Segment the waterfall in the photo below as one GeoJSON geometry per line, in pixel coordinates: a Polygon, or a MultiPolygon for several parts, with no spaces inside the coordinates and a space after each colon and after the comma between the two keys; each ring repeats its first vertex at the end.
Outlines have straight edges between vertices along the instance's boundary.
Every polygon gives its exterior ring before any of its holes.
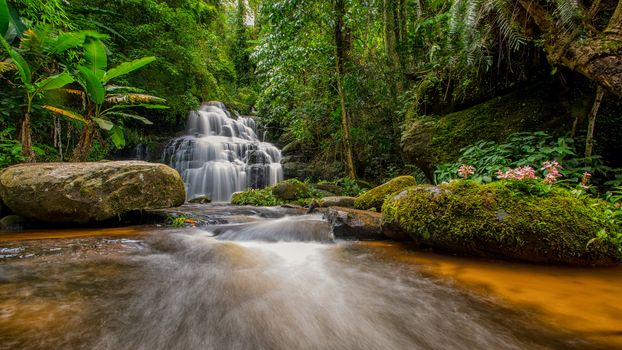
{"type": "Polygon", "coordinates": [[[162,160],[179,171],[186,185],[187,199],[208,195],[212,201],[218,202],[229,201],[232,193],[249,188],[261,188],[275,184],[283,178],[280,150],[272,144],[260,141],[257,135],[257,127],[254,118],[239,116],[234,120],[222,102],[211,102],[203,104],[199,110],[190,112],[187,125],[187,134],[171,140],[165,148],[162,160]]]}

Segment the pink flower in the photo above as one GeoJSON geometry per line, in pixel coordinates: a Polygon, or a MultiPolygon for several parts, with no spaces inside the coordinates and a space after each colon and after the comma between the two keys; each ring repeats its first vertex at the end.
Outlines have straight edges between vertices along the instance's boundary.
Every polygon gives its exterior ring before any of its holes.
{"type": "Polygon", "coordinates": [[[509,168],[506,172],[498,171],[496,174],[499,179],[518,180],[536,179],[535,169],[529,166],[523,166],[515,169],[509,168]]]}
{"type": "Polygon", "coordinates": [[[587,189],[591,186],[588,185],[589,179],[590,179],[592,175],[588,172],[584,172],[582,176],[581,183],[581,187],[585,189],[587,189]]]}
{"type": "Polygon", "coordinates": [[[563,176],[563,175],[559,173],[559,169],[562,169],[561,165],[556,161],[548,161],[548,160],[543,163],[541,170],[545,171],[546,173],[545,177],[543,181],[546,184],[552,184],[556,182],[559,177],[563,176]]]}
{"type": "Polygon", "coordinates": [[[466,179],[471,175],[473,175],[475,172],[475,167],[470,165],[469,165],[464,164],[459,167],[458,172],[459,175],[466,179]]]}

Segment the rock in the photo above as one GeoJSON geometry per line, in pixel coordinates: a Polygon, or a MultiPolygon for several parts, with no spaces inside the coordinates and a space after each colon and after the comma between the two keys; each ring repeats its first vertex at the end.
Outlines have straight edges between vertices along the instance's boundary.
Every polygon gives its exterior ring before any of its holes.
{"type": "Polygon", "coordinates": [[[206,195],[198,197],[189,200],[188,203],[195,204],[204,204],[211,203],[211,199],[206,195]]]}
{"type": "Polygon", "coordinates": [[[405,124],[400,143],[405,161],[414,164],[424,172],[429,181],[434,181],[434,171],[437,165],[457,161],[460,156],[460,150],[481,140],[490,141],[502,141],[515,132],[522,132],[546,130],[553,134],[562,134],[571,127],[570,122],[578,115],[586,115],[590,110],[579,105],[569,110],[559,98],[558,88],[546,83],[539,83],[515,91],[503,96],[497,97],[463,110],[440,116],[436,115],[420,116],[405,124]],[[559,111],[574,114],[571,118],[559,111]]]}
{"type": "Polygon", "coordinates": [[[329,183],[324,183],[320,184],[315,184],[314,187],[318,190],[326,191],[339,196],[343,194],[343,188],[337,185],[329,183]]]}
{"type": "Polygon", "coordinates": [[[9,215],[0,219],[0,230],[4,231],[13,232],[22,231],[25,227],[26,221],[23,217],[16,215],[9,215]]]}
{"type": "Polygon", "coordinates": [[[489,257],[514,259],[532,262],[583,265],[611,265],[620,261],[620,245],[609,238],[622,233],[620,228],[608,221],[606,211],[608,204],[601,200],[590,198],[578,198],[568,190],[554,187],[550,192],[541,190],[541,184],[535,181],[499,181],[483,185],[467,181],[459,180],[437,186],[424,185],[407,188],[386,201],[382,207],[384,234],[401,231],[410,236],[417,243],[453,253],[489,257]]]}
{"type": "Polygon", "coordinates": [[[411,176],[401,176],[393,179],[360,195],[356,198],[355,205],[356,209],[368,209],[375,208],[380,210],[387,196],[399,191],[407,187],[416,185],[416,180],[411,176]]]}
{"type": "Polygon", "coordinates": [[[319,203],[320,207],[334,207],[332,206],[347,207],[352,208],[354,207],[355,199],[354,197],[342,196],[331,196],[329,197],[324,197],[320,199],[319,203]]]}
{"type": "Polygon", "coordinates": [[[327,209],[324,215],[325,219],[331,224],[335,238],[352,238],[362,240],[382,240],[386,239],[381,227],[381,220],[382,214],[373,212],[342,207],[332,207],[327,209]]]}
{"type": "Polygon", "coordinates": [[[166,165],[136,161],[119,161],[113,162],[61,163],[37,163],[14,165],[0,172],[0,195],[5,204],[16,214],[35,221],[55,223],[82,223],[112,219],[132,211],[179,206],[184,203],[185,197],[184,184],[178,172],[166,165]]]}
{"type": "Polygon", "coordinates": [[[294,179],[291,179],[280,182],[272,187],[272,194],[278,198],[286,201],[291,200],[295,200],[303,198],[307,198],[311,197],[311,192],[306,184],[298,180],[294,179]]]}

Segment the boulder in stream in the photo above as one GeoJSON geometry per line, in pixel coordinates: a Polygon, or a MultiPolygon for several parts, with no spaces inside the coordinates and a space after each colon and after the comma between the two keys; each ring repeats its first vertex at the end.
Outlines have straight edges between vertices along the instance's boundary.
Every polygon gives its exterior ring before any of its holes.
{"type": "Polygon", "coordinates": [[[150,209],[173,207],[183,204],[185,199],[185,191],[184,184],[178,172],[166,165],[139,161],[117,161],[111,162],[60,163],[38,163],[20,164],[7,168],[0,173],[0,195],[3,201],[14,213],[30,220],[53,223],[83,223],[113,219],[129,212],[150,209]]]}
{"type": "Polygon", "coordinates": [[[320,207],[332,207],[336,206],[341,207],[347,207],[354,208],[355,199],[354,197],[344,196],[330,196],[328,197],[324,197],[320,199],[319,203],[320,207]]]}
{"type": "Polygon", "coordinates": [[[324,216],[331,225],[335,238],[355,239],[364,240],[382,240],[386,239],[381,227],[381,219],[382,215],[379,213],[368,211],[342,207],[331,207],[326,210],[324,216]]]}
{"type": "Polygon", "coordinates": [[[583,265],[611,265],[620,261],[620,243],[615,238],[622,233],[620,228],[612,223],[607,213],[608,202],[586,196],[578,197],[570,191],[562,188],[547,189],[537,181],[499,181],[482,185],[469,181],[458,180],[436,186],[426,185],[409,187],[386,201],[382,208],[384,232],[402,232],[411,236],[416,243],[452,253],[489,257],[514,259],[532,262],[583,265]]]}
{"type": "Polygon", "coordinates": [[[380,210],[386,198],[390,195],[407,187],[416,185],[416,181],[414,177],[410,176],[400,176],[390,180],[387,182],[368,191],[363,193],[356,198],[355,205],[356,209],[366,209],[364,210],[375,208],[376,210],[380,210]]]}

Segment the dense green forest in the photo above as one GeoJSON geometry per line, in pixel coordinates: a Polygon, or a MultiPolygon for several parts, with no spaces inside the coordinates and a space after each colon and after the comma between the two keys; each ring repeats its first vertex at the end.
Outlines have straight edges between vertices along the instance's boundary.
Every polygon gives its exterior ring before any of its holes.
{"type": "Polygon", "coordinates": [[[187,113],[203,101],[218,100],[240,113],[256,115],[272,141],[284,149],[286,175],[307,179],[361,178],[377,183],[400,174],[413,174],[420,181],[438,182],[459,176],[458,169],[462,164],[473,165],[476,179],[489,183],[498,171],[529,164],[538,167],[544,160],[556,160],[562,164],[564,181],[573,186],[581,182],[584,171],[593,174],[594,192],[602,192],[619,184],[617,167],[622,166],[619,141],[622,86],[620,57],[621,3],[617,1],[519,0],[510,1],[416,0],[359,1],[355,0],[278,0],[225,2],[197,0],[69,0],[0,0],[3,48],[0,54],[0,165],[26,161],[92,160],[115,158],[137,145],[158,143],[183,129],[187,113]]]}

